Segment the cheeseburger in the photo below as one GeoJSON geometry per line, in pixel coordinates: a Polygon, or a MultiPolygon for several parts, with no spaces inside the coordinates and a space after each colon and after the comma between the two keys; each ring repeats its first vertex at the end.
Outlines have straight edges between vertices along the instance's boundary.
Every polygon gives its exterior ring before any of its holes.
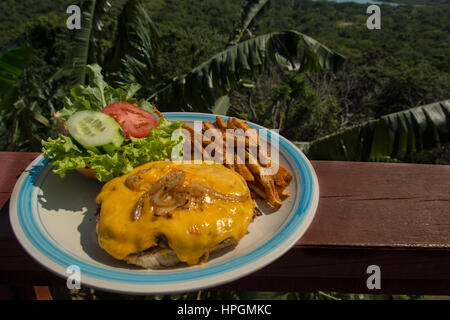
{"type": "Polygon", "coordinates": [[[216,163],[204,162],[198,165],[191,162],[180,162],[158,161],[139,166],[126,175],[115,178],[106,183],[97,198],[99,213],[97,224],[97,236],[99,245],[113,257],[142,267],[155,269],[173,266],[181,262],[190,265],[202,264],[208,260],[210,254],[225,247],[237,244],[246,233],[249,224],[257,211],[245,180],[236,172],[216,163]]]}

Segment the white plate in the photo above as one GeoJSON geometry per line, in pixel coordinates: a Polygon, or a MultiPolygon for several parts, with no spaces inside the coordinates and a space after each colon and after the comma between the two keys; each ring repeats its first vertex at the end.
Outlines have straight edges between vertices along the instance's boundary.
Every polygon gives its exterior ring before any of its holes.
{"type": "MultiPolygon", "coordinates": [[[[48,160],[40,156],[32,162],[20,177],[14,189],[10,203],[10,220],[15,234],[20,243],[31,256],[45,267],[64,278],[68,277],[67,268],[72,265],[79,266],[81,273],[81,285],[115,292],[145,294],[184,292],[219,285],[247,275],[267,265],[281,256],[300,239],[312,221],[318,204],[319,192],[317,177],[309,161],[294,145],[279,135],[280,164],[294,174],[294,178],[288,189],[291,195],[277,212],[271,212],[263,208],[263,214],[250,224],[247,234],[234,249],[225,251],[218,255],[212,256],[206,264],[199,266],[186,266],[162,270],[143,270],[114,259],[98,246],[95,234],[95,198],[102,185],[75,172],[70,172],[63,180],[53,173],[48,160]]],[[[186,113],[165,113],[168,120],[180,120],[188,123],[197,120],[215,121],[215,116],[210,114],[186,113]]],[[[268,138],[275,133],[266,130],[268,138]]],[[[265,130],[260,126],[249,124],[253,127],[265,130]]]]}

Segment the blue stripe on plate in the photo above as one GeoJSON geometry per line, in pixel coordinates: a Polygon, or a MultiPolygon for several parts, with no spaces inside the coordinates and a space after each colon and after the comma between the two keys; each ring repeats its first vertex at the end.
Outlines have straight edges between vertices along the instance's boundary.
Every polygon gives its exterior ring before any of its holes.
{"type": "MultiPolygon", "coordinates": [[[[36,249],[50,260],[64,268],[70,265],[78,265],[84,275],[106,281],[123,282],[135,284],[151,284],[185,282],[202,279],[228,272],[244,267],[263,257],[283,244],[301,225],[312,203],[314,194],[314,179],[306,160],[296,147],[280,135],[280,151],[287,156],[288,163],[292,164],[293,174],[298,173],[301,184],[301,192],[299,197],[294,200],[296,204],[290,219],[279,232],[266,243],[251,252],[244,255],[223,263],[195,270],[175,270],[170,273],[153,273],[153,274],[106,268],[83,261],[65,252],[51,241],[42,232],[33,213],[32,203],[34,203],[33,192],[37,186],[36,182],[41,180],[40,185],[46,180],[40,176],[48,171],[49,159],[43,159],[35,165],[36,170],[32,170],[25,179],[19,192],[17,208],[18,208],[18,220],[25,235],[36,249]]],[[[181,120],[190,121],[197,120],[214,121],[216,116],[208,114],[166,113],[166,117],[171,120],[181,120]]],[[[266,130],[269,141],[272,133],[257,125],[249,124],[255,128],[266,130]]]]}

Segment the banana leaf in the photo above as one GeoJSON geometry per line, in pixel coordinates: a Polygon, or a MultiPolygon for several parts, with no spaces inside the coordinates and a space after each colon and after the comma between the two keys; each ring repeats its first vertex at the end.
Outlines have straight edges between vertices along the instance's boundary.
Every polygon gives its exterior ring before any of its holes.
{"type": "Polygon", "coordinates": [[[107,51],[103,67],[108,76],[108,81],[114,84],[119,81],[128,83],[135,82],[145,85],[149,85],[149,80],[153,71],[155,57],[159,48],[159,38],[157,29],[144,7],[141,0],[129,0],[124,6],[118,20],[117,35],[111,48],[107,51]]]}
{"type": "Polygon", "coordinates": [[[77,84],[84,84],[86,76],[84,70],[85,66],[88,64],[100,63],[102,55],[100,51],[100,46],[98,43],[97,34],[102,31],[103,25],[103,21],[111,5],[108,0],[90,0],[83,2],[81,10],[82,10],[81,29],[68,31],[69,33],[69,45],[68,60],[66,69],[70,69],[71,71],[69,78],[70,84],[73,86],[77,84]]]}
{"type": "Polygon", "coordinates": [[[343,63],[344,58],[313,39],[297,31],[283,31],[270,33],[258,36],[229,47],[222,51],[184,75],[175,78],[165,86],[153,94],[149,99],[158,105],[160,109],[165,111],[174,110],[210,112],[215,104],[218,97],[225,95],[243,79],[250,79],[268,70],[270,65],[276,64],[298,72],[328,70],[335,71],[343,63]]]}
{"type": "Polygon", "coordinates": [[[27,67],[31,60],[32,53],[32,49],[29,43],[23,35],[10,43],[0,50],[0,94],[6,95],[11,92],[17,81],[22,74],[25,68],[27,67]]]}
{"type": "Polygon", "coordinates": [[[266,9],[271,2],[268,0],[248,0],[243,7],[241,12],[241,16],[239,22],[235,27],[233,33],[230,37],[229,45],[234,45],[240,42],[241,39],[252,23],[257,15],[266,9]]]}
{"type": "Polygon", "coordinates": [[[324,160],[365,161],[372,161],[392,159],[405,159],[419,153],[450,141],[450,100],[445,100],[383,116],[376,120],[372,120],[357,126],[351,127],[325,137],[313,141],[305,151],[310,159],[324,160]]]}

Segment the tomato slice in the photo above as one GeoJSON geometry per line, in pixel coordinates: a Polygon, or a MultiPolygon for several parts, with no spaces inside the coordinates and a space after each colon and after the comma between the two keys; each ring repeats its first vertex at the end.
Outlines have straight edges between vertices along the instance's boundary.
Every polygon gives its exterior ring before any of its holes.
{"type": "Polygon", "coordinates": [[[124,102],[115,102],[103,108],[101,112],[110,116],[114,118],[120,125],[125,133],[127,138],[130,136],[137,138],[140,138],[148,136],[153,128],[157,127],[158,122],[155,116],[149,112],[137,106],[130,103],[124,102]]]}

